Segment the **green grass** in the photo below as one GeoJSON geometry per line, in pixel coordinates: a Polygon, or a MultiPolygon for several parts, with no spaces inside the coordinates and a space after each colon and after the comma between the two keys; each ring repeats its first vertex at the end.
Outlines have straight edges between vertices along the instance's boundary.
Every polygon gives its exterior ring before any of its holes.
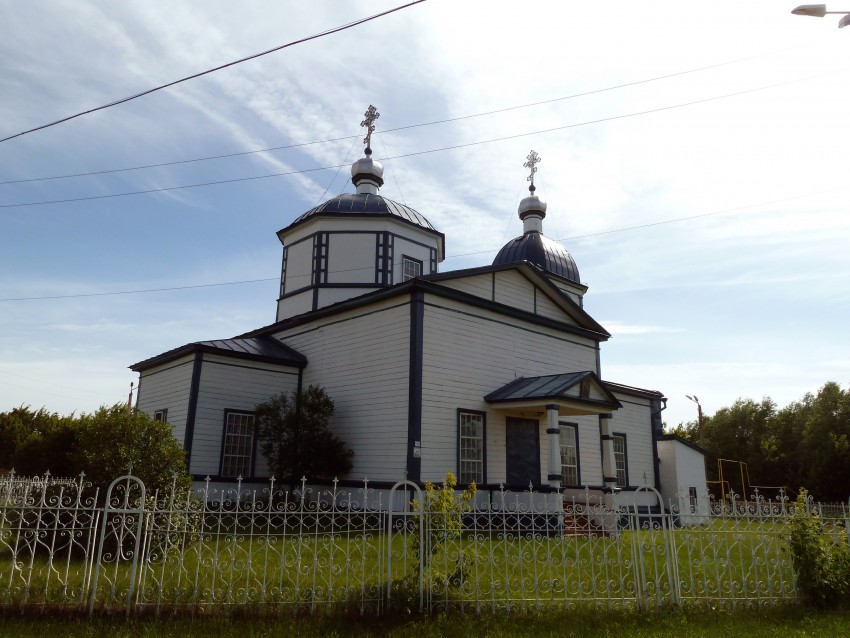
{"type": "Polygon", "coordinates": [[[556,615],[538,614],[505,617],[499,615],[475,617],[456,615],[435,617],[430,619],[313,617],[257,620],[246,618],[200,618],[134,619],[100,618],[90,622],[79,618],[40,616],[0,616],[0,635],[4,638],[135,638],[275,638],[283,637],[318,638],[368,637],[380,638],[479,638],[610,638],[626,636],[630,638],[707,638],[744,636],[748,638],[830,638],[850,635],[850,611],[812,612],[802,608],[781,608],[764,611],[754,610],[732,613],[698,612],[668,612],[655,614],[582,612],[556,615]]]}
{"type": "MultiPolygon", "coordinates": [[[[666,535],[658,530],[625,531],[614,537],[560,537],[499,535],[497,531],[479,531],[436,546],[429,559],[428,579],[432,610],[460,609],[489,611],[533,611],[543,607],[633,608],[642,599],[647,609],[668,608],[673,574],[677,574],[685,603],[733,610],[755,599],[762,605],[794,601],[793,575],[787,548],[787,530],[782,522],[752,523],[746,520],[715,519],[707,527],[674,529],[666,535]],[[677,562],[670,564],[668,541],[677,546],[677,562]]],[[[223,609],[246,606],[262,614],[291,614],[327,607],[373,614],[381,604],[388,580],[397,581],[415,569],[416,559],[405,536],[395,535],[392,540],[392,564],[387,563],[390,539],[386,533],[346,532],[267,536],[263,528],[254,534],[212,533],[201,542],[191,536],[181,537],[184,547],[182,558],[173,554],[145,565],[135,592],[145,607],[223,609]]],[[[93,576],[79,555],[60,552],[49,566],[46,552],[20,552],[17,567],[11,564],[8,551],[0,551],[0,607],[85,606],[83,580],[93,576]]],[[[130,577],[129,562],[103,566],[98,585],[98,606],[122,607],[130,577]],[[108,600],[113,585],[119,594],[108,600]]],[[[11,543],[8,529],[4,541],[11,543]]]]}

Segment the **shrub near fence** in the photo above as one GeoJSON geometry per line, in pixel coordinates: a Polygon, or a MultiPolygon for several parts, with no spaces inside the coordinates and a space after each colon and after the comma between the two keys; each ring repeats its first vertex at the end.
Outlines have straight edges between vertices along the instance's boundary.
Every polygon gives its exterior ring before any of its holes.
{"type": "MultiPolygon", "coordinates": [[[[306,612],[380,614],[393,610],[518,612],[546,608],[656,609],[685,604],[725,608],[777,605],[799,600],[788,541],[795,505],[782,501],[728,499],[712,506],[710,516],[621,508],[612,512],[593,502],[589,494],[565,502],[559,493],[497,491],[467,503],[459,532],[454,518],[432,514],[411,502],[424,503],[423,494],[415,484],[403,481],[390,492],[369,487],[343,488],[337,483],[321,488],[303,483],[294,491],[281,490],[273,480],[263,489],[235,488],[219,491],[209,485],[191,495],[177,489],[168,493],[146,494],[140,481],[130,475],[115,480],[102,504],[83,481],[23,480],[13,476],[0,479],[0,608],[58,608],[92,613],[179,610],[210,614],[244,607],[257,614],[290,614],[306,612]]],[[[825,549],[847,546],[847,507],[836,516],[820,518],[825,549]]]]}

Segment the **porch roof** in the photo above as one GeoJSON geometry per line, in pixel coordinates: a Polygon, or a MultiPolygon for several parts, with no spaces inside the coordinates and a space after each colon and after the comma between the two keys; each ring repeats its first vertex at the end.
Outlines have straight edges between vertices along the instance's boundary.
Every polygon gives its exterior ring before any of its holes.
{"type": "Polygon", "coordinates": [[[623,406],[593,371],[580,371],[560,374],[518,378],[490,393],[483,398],[495,408],[506,410],[529,408],[543,408],[548,404],[558,404],[561,415],[601,414],[617,409],[623,406]]]}

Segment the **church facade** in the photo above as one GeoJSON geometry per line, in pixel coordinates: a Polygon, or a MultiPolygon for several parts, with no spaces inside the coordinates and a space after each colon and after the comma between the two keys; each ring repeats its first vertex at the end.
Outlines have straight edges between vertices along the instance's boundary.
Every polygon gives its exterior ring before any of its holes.
{"type": "Polygon", "coordinates": [[[314,207],[277,233],[283,247],[280,290],[275,323],[232,338],[188,344],[130,366],[140,375],[138,408],[170,424],[186,450],[191,474],[197,479],[260,481],[269,474],[253,434],[254,407],[280,391],[293,392],[312,384],[323,386],[336,403],[331,428],[354,453],[350,481],[381,488],[402,480],[438,482],[451,470],[461,483],[524,490],[562,490],[567,496],[592,494],[601,501],[629,503],[639,486],[662,487],[659,452],[665,398],[661,392],[614,383],[601,376],[601,346],[611,335],[582,308],[587,287],[581,283],[574,259],[561,245],[542,234],[547,205],[533,193],[537,154],[529,154],[531,192],[518,206],[525,232],[500,250],[492,265],[449,272],[437,271],[445,253],[445,237],[419,212],[379,195],[384,167],[371,157],[368,141],[374,127],[367,111],[366,155],[351,166],[356,193],[340,195],[314,207]]]}

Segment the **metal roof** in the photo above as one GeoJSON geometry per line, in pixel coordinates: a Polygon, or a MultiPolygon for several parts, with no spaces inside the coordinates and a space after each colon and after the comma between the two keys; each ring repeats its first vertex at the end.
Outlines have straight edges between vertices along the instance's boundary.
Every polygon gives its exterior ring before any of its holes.
{"type": "Polygon", "coordinates": [[[484,397],[488,403],[524,401],[559,400],[577,401],[593,403],[599,405],[605,405],[615,409],[621,407],[620,403],[607,389],[593,371],[580,371],[553,375],[549,375],[533,377],[521,377],[512,381],[484,397]],[[594,380],[607,399],[592,399],[568,395],[568,391],[588,378],[594,380]]]}
{"type": "Polygon", "coordinates": [[[575,261],[568,251],[559,243],[548,238],[536,231],[529,231],[505,244],[499,252],[493,262],[493,266],[519,263],[525,261],[535,265],[550,273],[558,275],[580,284],[579,272],[575,261]]]}
{"type": "Polygon", "coordinates": [[[143,361],[134,364],[129,368],[135,371],[141,371],[195,352],[203,352],[284,365],[288,365],[296,367],[304,367],[307,363],[306,357],[292,348],[271,337],[265,336],[258,336],[196,342],[184,345],[143,361]]]}
{"type": "Polygon", "coordinates": [[[348,193],[339,195],[311,209],[299,217],[284,230],[291,228],[309,218],[318,215],[331,215],[348,214],[370,216],[393,216],[431,231],[438,232],[428,220],[414,209],[377,194],[361,193],[348,193]]]}

